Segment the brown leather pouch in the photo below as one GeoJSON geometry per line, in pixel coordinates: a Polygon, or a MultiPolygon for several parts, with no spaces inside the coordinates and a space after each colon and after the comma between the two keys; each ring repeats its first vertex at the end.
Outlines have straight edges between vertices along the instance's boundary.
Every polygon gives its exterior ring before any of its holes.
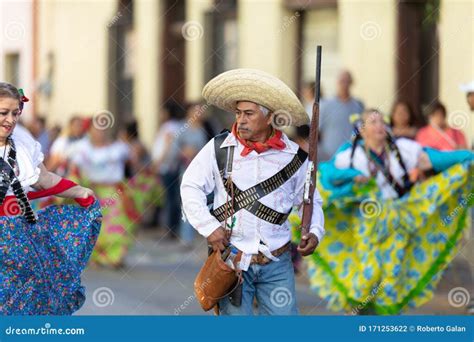
{"type": "Polygon", "coordinates": [[[208,258],[196,277],[194,284],[194,289],[198,300],[203,310],[208,311],[215,307],[219,300],[230,294],[236,285],[238,280],[238,276],[235,270],[228,266],[222,259],[221,252],[217,251],[212,253],[208,258]]]}

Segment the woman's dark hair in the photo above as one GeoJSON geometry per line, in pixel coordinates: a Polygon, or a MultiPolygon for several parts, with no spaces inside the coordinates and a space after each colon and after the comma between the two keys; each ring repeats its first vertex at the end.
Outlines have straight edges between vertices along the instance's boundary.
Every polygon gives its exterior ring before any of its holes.
{"type": "Polygon", "coordinates": [[[0,98],[4,98],[6,97],[15,99],[21,102],[21,95],[17,88],[15,87],[11,84],[4,82],[0,82],[0,98]]]}
{"type": "Polygon", "coordinates": [[[435,103],[429,108],[428,113],[428,117],[432,116],[432,115],[438,111],[441,111],[444,117],[446,118],[447,111],[445,106],[439,101],[438,101],[435,103]]]}
{"type": "Polygon", "coordinates": [[[127,134],[130,136],[134,136],[137,135],[138,129],[138,125],[136,121],[130,121],[130,122],[126,124],[125,129],[127,130],[127,134]]]}
{"type": "Polygon", "coordinates": [[[202,102],[196,101],[190,101],[192,102],[187,102],[185,105],[185,111],[188,112],[192,107],[197,106],[202,106],[202,102]]]}
{"type": "Polygon", "coordinates": [[[126,133],[129,138],[138,138],[138,125],[136,121],[129,121],[125,126],[126,133]]]}
{"type": "Polygon", "coordinates": [[[417,120],[414,112],[412,107],[408,102],[404,101],[396,101],[393,106],[391,111],[390,120],[390,126],[393,127],[393,115],[397,107],[397,106],[402,105],[406,107],[409,115],[409,126],[417,126],[417,120]]]}
{"type": "Polygon", "coordinates": [[[169,115],[169,119],[175,119],[180,120],[184,118],[185,116],[185,112],[183,109],[183,107],[178,104],[175,100],[171,99],[164,104],[164,108],[168,111],[169,115]]]}

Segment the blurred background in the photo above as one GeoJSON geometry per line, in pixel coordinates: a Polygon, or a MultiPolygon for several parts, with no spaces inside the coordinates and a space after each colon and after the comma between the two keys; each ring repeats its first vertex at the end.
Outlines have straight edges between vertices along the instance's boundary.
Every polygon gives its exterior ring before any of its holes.
{"type": "MultiPolygon", "coordinates": [[[[201,90],[206,81],[223,71],[240,67],[258,68],[278,76],[300,94],[304,84],[314,79],[316,43],[323,45],[322,80],[323,95],[328,96],[335,94],[337,75],[341,69],[349,69],[354,79],[353,92],[369,106],[388,112],[396,100],[408,101],[419,116],[424,108],[438,98],[445,103],[449,113],[466,110],[465,94],[458,89],[460,84],[470,82],[474,77],[474,11],[472,1],[466,0],[373,1],[341,0],[124,0],[76,1],[72,0],[20,1],[0,0],[0,78],[24,88],[36,100],[26,109],[25,121],[37,115],[46,117],[48,126],[57,124],[64,125],[73,114],[90,115],[105,108],[113,113],[117,123],[136,119],[144,143],[151,148],[160,120],[160,112],[166,100],[173,99],[180,104],[201,99],[201,90]]],[[[469,115],[469,123],[461,128],[472,138],[474,124],[469,115]]]]}
{"type": "MultiPolygon", "coordinates": [[[[189,233],[189,227],[179,229],[180,213],[176,187],[183,169],[206,141],[224,128],[230,128],[233,117],[201,103],[201,91],[206,82],[223,71],[243,67],[260,69],[279,77],[291,87],[309,110],[312,104],[312,84],[315,73],[316,44],[323,45],[321,88],[323,101],[340,93],[342,81],[346,81],[346,92],[352,94],[367,107],[375,107],[392,116],[396,103],[404,103],[416,129],[426,124],[426,110],[435,103],[445,103],[448,124],[464,133],[467,147],[471,147],[474,137],[474,118],[460,85],[474,81],[474,3],[470,0],[218,0],[0,0],[0,79],[24,89],[31,101],[26,107],[21,121],[42,144],[49,168],[67,176],[69,158],[64,140],[53,147],[58,137],[67,136],[69,142],[81,138],[90,126],[90,120],[112,131],[114,137],[125,142],[131,148],[123,183],[146,170],[156,177],[163,191],[142,205],[133,223],[139,228],[129,232],[132,243],[129,251],[119,263],[110,268],[90,268],[84,278],[89,294],[86,306],[79,312],[86,314],[197,314],[202,313],[193,297],[192,281],[206,254],[206,241],[189,233]],[[165,151],[172,146],[168,138],[179,141],[175,156],[182,166],[172,172],[165,151]],[[181,141],[190,126],[205,132],[204,138],[197,134],[195,142],[181,141]]],[[[445,294],[457,285],[473,290],[468,261],[472,264],[472,238],[463,245],[462,254],[449,270],[435,300],[411,313],[464,313],[463,309],[449,305],[445,294]]],[[[309,291],[305,271],[298,275],[298,297],[303,314],[327,313],[322,302],[309,291]]],[[[103,196],[114,199],[124,197],[121,188],[103,196]]]]}

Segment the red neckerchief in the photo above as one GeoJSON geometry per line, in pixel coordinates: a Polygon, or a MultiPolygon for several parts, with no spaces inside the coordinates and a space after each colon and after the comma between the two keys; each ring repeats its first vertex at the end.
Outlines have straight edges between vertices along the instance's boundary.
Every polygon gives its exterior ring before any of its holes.
{"type": "Polygon", "coordinates": [[[282,132],[278,130],[275,130],[275,133],[271,135],[272,136],[263,143],[257,142],[251,142],[243,139],[239,137],[236,124],[234,124],[232,128],[232,132],[238,140],[244,147],[243,151],[241,152],[241,156],[245,157],[246,156],[253,151],[255,151],[259,154],[268,150],[272,148],[278,150],[283,150],[286,146],[286,145],[281,138],[282,136],[282,132]]]}

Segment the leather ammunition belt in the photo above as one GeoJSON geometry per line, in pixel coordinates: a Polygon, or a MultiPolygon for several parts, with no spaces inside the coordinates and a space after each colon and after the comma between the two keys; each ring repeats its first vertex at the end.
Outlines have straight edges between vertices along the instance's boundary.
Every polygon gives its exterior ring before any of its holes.
{"type": "Polygon", "coordinates": [[[6,205],[7,207],[4,211],[8,215],[9,207],[11,207],[12,214],[15,214],[18,210],[18,214],[24,216],[28,223],[34,224],[37,220],[36,216],[22,187],[14,172],[14,168],[16,164],[16,152],[15,145],[12,138],[10,136],[7,140],[7,146],[10,145],[10,150],[6,161],[0,156],[0,205],[6,205]],[[17,202],[16,205],[11,203],[5,203],[6,195],[10,187],[11,187],[17,202]]]}
{"type": "MultiPolygon", "coordinates": [[[[295,174],[305,161],[307,157],[307,153],[300,148],[294,158],[281,170],[276,174],[256,185],[244,191],[240,190],[234,183],[231,184],[234,195],[233,206],[231,200],[211,211],[212,215],[216,217],[222,223],[226,217],[226,209],[228,216],[234,215],[240,210],[244,209],[251,213],[260,219],[264,220],[272,224],[282,225],[288,217],[289,213],[281,213],[263,204],[259,201],[262,197],[266,196],[280,187],[295,174]]],[[[222,181],[226,184],[227,180],[224,173],[226,161],[228,157],[225,149],[221,149],[220,146],[229,133],[224,133],[217,136],[214,142],[217,162],[222,181]]]]}

